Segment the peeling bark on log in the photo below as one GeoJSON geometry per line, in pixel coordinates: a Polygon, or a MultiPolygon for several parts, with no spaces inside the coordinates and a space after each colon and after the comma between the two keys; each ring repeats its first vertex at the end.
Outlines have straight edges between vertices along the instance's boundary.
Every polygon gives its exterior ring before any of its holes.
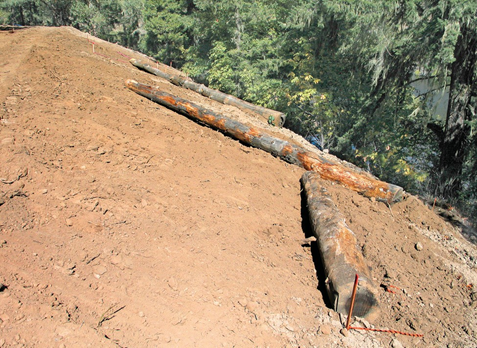
{"type": "Polygon", "coordinates": [[[201,107],[190,102],[162,91],[156,87],[145,85],[132,80],[126,80],[126,86],[133,91],[168,108],[220,130],[244,143],[268,152],[288,162],[318,173],[322,179],[335,181],[354,191],[358,192],[368,197],[372,197],[390,203],[402,200],[403,191],[401,187],[380,181],[364,171],[354,170],[336,162],[333,162],[317,153],[312,153],[301,147],[284,140],[270,136],[261,129],[251,127],[232,119],[201,107]]]}
{"type": "Polygon", "coordinates": [[[252,104],[238,98],[216,90],[209,88],[202,84],[197,83],[183,76],[168,74],[148,64],[142,62],[131,58],[130,63],[138,68],[165,79],[176,85],[192,90],[211,99],[227,105],[231,105],[237,107],[242,110],[251,111],[260,115],[265,122],[280,127],[282,127],[285,122],[286,116],[285,114],[274,110],[252,104]]]}
{"type": "Polygon", "coordinates": [[[355,299],[353,315],[374,319],[379,313],[376,288],[371,279],[369,268],[365,263],[363,256],[358,247],[354,233],[348,227],[344,218],[323,187],[319,185],[319,174],[308,171],[303,175],[301,180],[307,197],[307,203],[310,219],[313,229],[313,233],[317,240],[321,258],[324,266],[327,279],[326,289],[336,312],[348,315],[350,306],[355,276],[358,273],[360,281],[355,299]]]}

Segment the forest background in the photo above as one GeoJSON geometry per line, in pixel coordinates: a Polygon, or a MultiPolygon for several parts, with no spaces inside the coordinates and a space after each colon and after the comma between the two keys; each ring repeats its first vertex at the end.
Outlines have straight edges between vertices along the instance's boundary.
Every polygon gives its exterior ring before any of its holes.
{"type": "Polygon", "coordinates": [[[12,25],[42,25],[53,26],[70,25],[101,38],[137,50],[184,71],[194,80],[259,105],[284,112],[288,116],[285,126],[309,139],[312,143],[364,168],[384,180],[403,186],[406,190],[431,200],[444,200],[475,220],[477,216],[477,0],[467,0],[286,0],[0,0],[0,23],[12,25]]]}

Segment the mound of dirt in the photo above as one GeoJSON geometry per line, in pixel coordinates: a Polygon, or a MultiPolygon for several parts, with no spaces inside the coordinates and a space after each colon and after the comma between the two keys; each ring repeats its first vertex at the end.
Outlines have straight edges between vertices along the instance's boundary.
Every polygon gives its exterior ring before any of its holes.
{"type": "Polygon", "coordinates": [[[477,347],[476,247],[464,239],[459,231],[412,195],[392,206],[370,200],[329,181],[323,183],[356,235],[380,292],[381,315],[372,324],[357,318],[356,325],[425,335],[421,337],[371,331],[343,330],[343,318],[327,307],[316,244],[306,245],[301,242],[310,232],[299,180],[304,171],[151,102],[123,87],[126,78],[160,86],[169,92],[216,111],[244,117],[250,116],[230,106],[222,105],[134,68],[128,62],[129,58],[146,59],[138,53],[94,38],[68,27],[58,28],[33,28],[0,34],[0,347],[233,347],[477,347]]]}

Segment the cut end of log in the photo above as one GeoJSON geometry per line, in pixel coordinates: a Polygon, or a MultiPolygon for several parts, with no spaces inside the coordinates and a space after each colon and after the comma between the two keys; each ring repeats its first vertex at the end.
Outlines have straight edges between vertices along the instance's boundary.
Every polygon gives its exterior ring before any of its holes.
{"type": "Polygon", "coordinates": [[[389,190],[392,194],[391,202],[389,203],[393,203],[402,201],[404,193],[404,191],[402,187],[392,184],[388,184],[389,188],[389,190]]]}
{"type": "Polygon", "coordinates": [[[130,87],[135,86],[139,85],[138,84],[138,82],[134,80],[130,79],[128,79],[125,81],[125,85],[130,88],[130,87]]]}
{"type": "MultiPolygon", "coordinates": [[[[356,292],[352,316],[362,317],[372,322],[379,317],[380,311],[378,300],[378,295],[375,286],[367,277],[360,277],[358,287],[356,292]]],[[[335,311],[344,315],[349,315],[352,299],[353,282],[350,277],[349,281],[347,282],[342,279],[339,280],[338,289],[334,288],[332,282],[328,286],[328,294],[333,305],[335,311]]]]}
{"type": "Polygon", "coordinates": [[[135,58],[133,58],[129,60],[130,63],[134,65],[138,62],[137,61],[135,58]]]}

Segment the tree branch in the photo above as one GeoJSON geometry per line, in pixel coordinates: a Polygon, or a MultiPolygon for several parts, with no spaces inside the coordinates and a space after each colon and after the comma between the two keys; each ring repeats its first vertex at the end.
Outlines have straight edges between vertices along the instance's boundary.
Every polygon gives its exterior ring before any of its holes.
{"type": "Polygon", "coordinates": [[[433,75],[435,76],[430,76],[417,78],[408,82],[406,85],[407,86],[415,82],[421,81],[423,80],[427,80],[434,79],[440,77],[437,75],[433,75]]]}
{"type": "Polygon", "coordinates": [[[418,97],[426,96],[427,95],[434,92],[439,90],[443,88],[450,87],[450,84],[446,84],[445,86],[436,88],[428,91],[424,93],[418,95],[418,97]]]}

